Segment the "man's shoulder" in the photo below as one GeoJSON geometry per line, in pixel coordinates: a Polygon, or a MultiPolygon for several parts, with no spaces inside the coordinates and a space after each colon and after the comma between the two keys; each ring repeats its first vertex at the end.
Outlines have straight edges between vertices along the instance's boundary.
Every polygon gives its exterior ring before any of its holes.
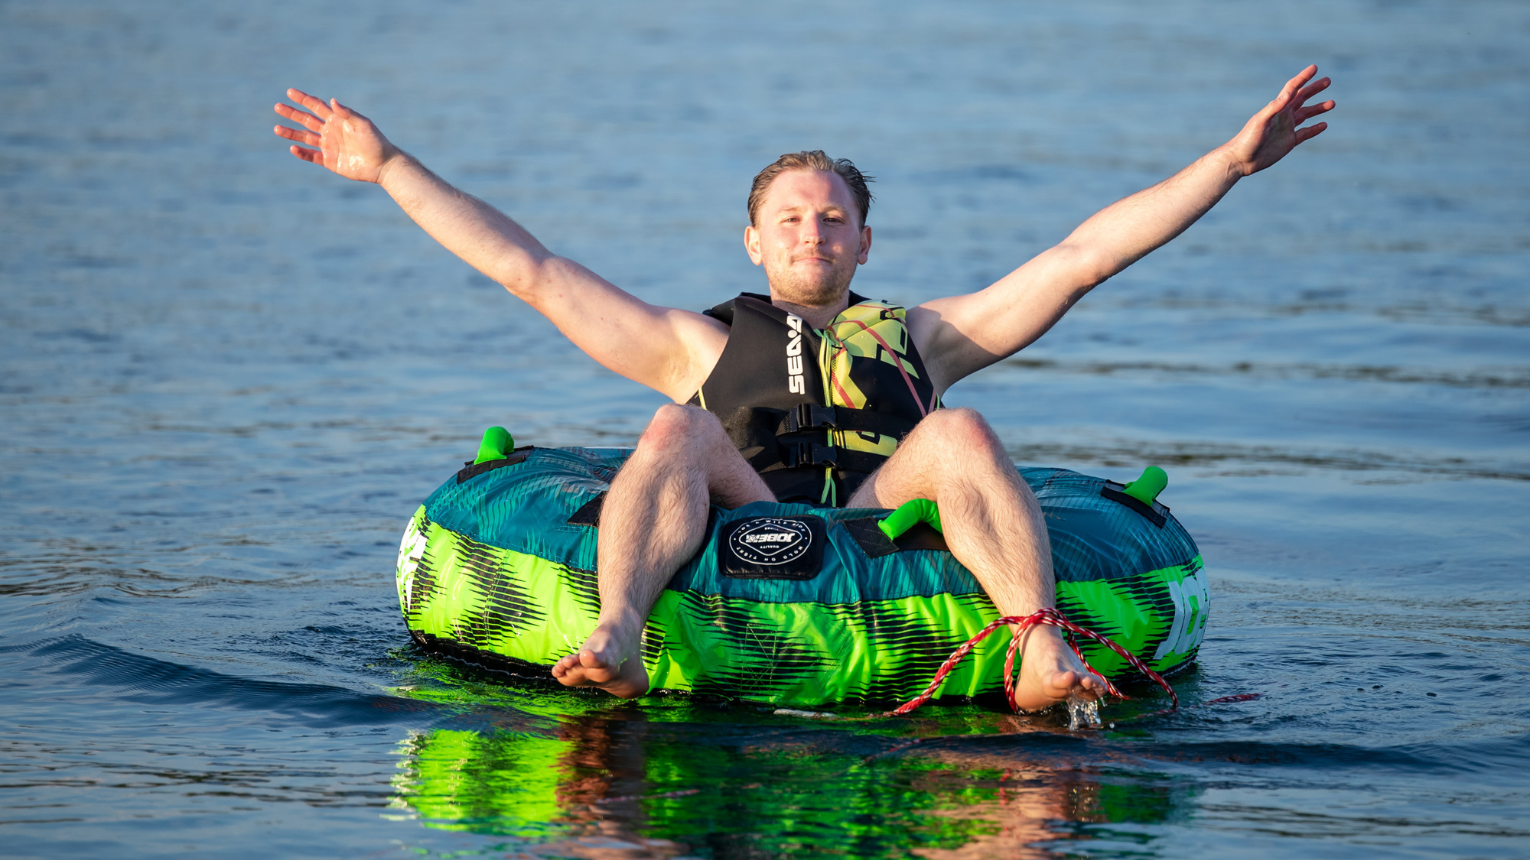
{"type": "Polygon", "coordinates": [[[701,312],[705,316],[718,320],[731,328],[734,323],[737,307],[741,303],[747,306],[752,305],[754,310],[767,312],[773,307],[770,296],[746,292],[742,292],[737,296],[701,312]]]}
{"type": "Polygon", "coordinates": [[[753,300],[768,305],[770,304],[770,296],[744,292],[739,295],[700,312],[705,316],[715,319],[731,327],[734,321],[736,304],[740,299],[753,300]]]}

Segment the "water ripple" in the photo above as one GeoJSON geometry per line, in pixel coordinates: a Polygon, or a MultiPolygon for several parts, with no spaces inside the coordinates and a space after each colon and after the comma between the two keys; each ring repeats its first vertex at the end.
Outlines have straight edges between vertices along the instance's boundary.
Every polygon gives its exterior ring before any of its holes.
{"type": "Polygon", "coordinates": [[[1016,357],[1006,360],[1004,366],[1026,370],[1091,375],[1138,374],[1157,376],[1200,376],[1266,380],[1337,380],[1417,385],[1432,385],[1472,389],[1530,389],[1530,366],[1458,371],[1406,367],[1305,363],[1261,363],[1242,361],[1219,365],[1146,361],[1073,361],[1016,357]]]}
{"type": "Polygon", "coordinates": [[[137,702],[181,707],[204,706],[271,713],[313,727],[347,727],[377,725],[412,725],[443,714],[439,706],[419,700],[364,693],[327,685],[248,679],[137,654],[81,636],[66,636],[26,645],[0,646],[0,652],[38,659],[39,671],[58,676],[69,682],[119,690],[122,697],[137,702]]]}

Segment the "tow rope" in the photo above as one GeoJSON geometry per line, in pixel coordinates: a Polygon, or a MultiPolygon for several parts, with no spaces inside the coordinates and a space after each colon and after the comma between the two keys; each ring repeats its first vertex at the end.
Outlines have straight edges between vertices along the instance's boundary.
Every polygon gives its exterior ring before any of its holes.
{"type": "MultiPolygon", "coordinates": [[[[1029,616],[1004,616],[990,623],[955,650],[937,670],[935,676],[922,693],[892,711],[849,717],[828,713],[782,708],[773,711],[778,715],[853,721],[880,719],[906,715],[928,703],[952,670],[985,638],[1001,627],[1012,624],[1019,625],[1007,651],[1004,669],[1004,689],[1007,700],[1015,713],[1023,712],[1016,701],[1015,658],[1024,633],[1031,627],[1044,624],[1057,627],[1069,633],[1095,640],[1120,656],[1169,695],[1171,707],[1112,721],[1109,726],[1114,729],[1118,723],[1139,721],[1178,712],[1180,704],[1176,691],[1164,678],[1127,650],[1108,638],[1070,622],[1056,608],[1044,608],[1029,616]]],[[[1084,656],[1071,634],[1066,641],[1085,668],[1104,682],[1106,694],[1125,700],[1133,698],[1124,694],[1102,673],[1094,669],[1084,656]]],[[[1202,702],[1190,707],[1238,703],[1256,700],[1262,697],[1261,692],[1223,696],[1202,702]]],[[[943,738],[921,738],[874,755],[873,759],[923,742],[943,738]]]]}
{"type": "MultiPolygon", "coordinates": [[[[1018,624],[1020,629],[1015,633],[1008,649],[1004,667],[1004,689],[1007,700],[1014,711],[1022,711],[1016,701],[1016,681],[1014,666],[1017,652],[1026,631],[1035,625],[1050,625],[1076,635],[1093,639],[1116,653],[1167,692],[1172,704],[1163,713],[1178,711],[1179,702],[1176,692],[1162,677],[1129,651],[1108,638],[1070,622],[1056,608],[1044,608],[1029,616],[1003,616],[990,623],[953,652],[941,666],[926,689],[913,699],[893,710],[867,717],[876,718],[906,715],[930,701],[947,676],[982,640],[1001,627],[1018,624]]],[[[1086,660],[1073,636],[1068,636],[1068,644],[1088,671],[1103,681],[1108,694],[1124,700],[1130,698],[1118,690],[1104,674],[1097,671],[1086,660]]]]}

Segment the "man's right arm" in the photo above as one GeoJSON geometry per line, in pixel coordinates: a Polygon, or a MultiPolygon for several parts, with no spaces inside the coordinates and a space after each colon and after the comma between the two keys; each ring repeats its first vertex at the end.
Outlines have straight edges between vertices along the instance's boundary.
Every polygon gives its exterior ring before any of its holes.
{"type": "Polygon", "coordinates": [[[366,118],[333,100],[330,104],[294,89],[287,94],[309,112],[278,104],[276,112],[307,130],[276,126],[276,134],[299,143],[290,149],[297,158],[321,165],[345,177],[380,184],[415,222],[452,252],[543,314],[580,348],[603,366],[684,403],[704,380],[726,343],[727,329],[721,323],[699,314],[651,305],[630,295],[576,262],[554,255],[523,227],[488,204],[451,186],[392,144],[366,118]]]}
{"type": "Polygon", "coordinates": [[[1301,129],[1301,124],[1335,107],[1331,99],[1311,106],[1305,103],[1330,85],[1327,78],[1312,82],[1317,66],[1310,66],[1286,83],[1279,95],[1254,115],[1233,139],[1166,180],[1106,207],[1088,219],[1060,244],[1040,254],[983,291],[933,300],[909,311],[909,328],[938,392],[966,376],[1011,355],[1041,336],[1090,290],[1180,234],[1209,210],[1242,178],[1269,167],[1327,127],[1325,121],[1301,129]]]}

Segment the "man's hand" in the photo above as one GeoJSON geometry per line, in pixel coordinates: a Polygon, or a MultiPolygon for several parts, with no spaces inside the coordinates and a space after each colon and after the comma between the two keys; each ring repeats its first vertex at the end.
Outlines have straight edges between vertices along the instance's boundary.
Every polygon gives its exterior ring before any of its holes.
{"type": "Polygon", "coordinates": [[[355,180],[378,183],[387,164],[400,154],[400,150],[389,142],[370,120],[333,100],[328,103],[295,89],[289,89],[286,94],[293,101],[307,108],[307,112],[282,104],[275,105],[275,111],[284,118],[305,127],[306,131],[278,125],[274,129],[276,135],[307,146],[291,145],[290,152],[300,159],[323,166],[344,177],[355,180]]]}
{"type": "Polygon", "coordinates": [[[963,377],[1012,354],[1040,337],[1091,289],[1181,233],[1220,200],[1242,178],[1273,165],[1300,144],[1327,129],[1324,121],[1302,129],[1302,123],[1335,107],[1333,100],[1309,106],[1305,103],[1330,85],[1328,77],[1311,82],[1318,69],[1314,64],[1289,81],[1276,98],[1252,118],[1234,138],[1170,178],[1115,203],[1090,217],[1060,244],[1040,254],[987,289],[967,295],[934,300],[909,311],[909,328],[938,393],[963,377]]]}
{"type": "Polygon", "coordinates": [[[729,332],[721,323],[700,314],[650,305],[623,291],[577,263],[554,255],[523,227],[487,203],[452,187],[388,141],[370,120],[333,100],[328,103],[293,88],[286,95],[308,111],[277,104],[275,112],[303,128],[275,127],[276,135],[296,142],[289,150],[299,159],[321,165],[346,178],[379,184],[417,224],[453,253],[546,316],[582,350],[604,366],[683,403],[693,395],[719,359],[729,332]]]}
{"type": "Polygon", "coordinates": [[[1276,163],[1299,144],[1316,136],[1327,128],[1326,121],[1304,128],[1299,127],[1309,119],[1333,109],[1336,103],[1331,100],[1305,107],[1307,101],[1327,88],[1331,82],[1327,77],[1308,84],[1317,71],[1317,65],[1311,65],[1287,82],[1278,96],[1251,118],[1242,130],[1226,146],[1227,153],[1245,177],[1276,163]]]}

